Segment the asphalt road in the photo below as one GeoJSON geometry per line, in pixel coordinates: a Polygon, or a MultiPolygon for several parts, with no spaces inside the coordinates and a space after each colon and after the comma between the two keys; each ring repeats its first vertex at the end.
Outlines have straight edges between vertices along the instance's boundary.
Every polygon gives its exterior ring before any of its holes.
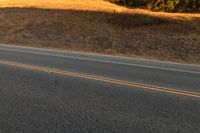
{"type": "Polygon", "coordinates": [[[200,70],[200,66],[196,65],[177,64],[166,62],[154,61],[139,59],[134,59],[110,56],[72,52],[57,51],[4,45],[0,45],[0,133],[64,133],[68,132],[79,133],[86,132],[113,133],[117,132],[122,133],[200,133],[200,96],[200,70]],[[150,88],[163,87],[170,89],[180,91],[176,93],[160,89],[155,91],[150,88]],[[137,83],[141,85],[146,85],[151,87],[132,86],[129,84],[124,84],[124,82],[133,83],[137,83]],[[45,68],[54,68],[49,71],[45,71],[45,68]],[[76,74],[63,74],[66,72],[72,72],[76,74]],[[61,70],[63,73],[56,73],[56,70],[61,70]],[[186,95],[191,93],[190,92],[198,95],[186,95]],[[109,82],[112,78],[113,82],[109,82]],[[81,74],[86,75],[81,77],[81,74]],[[34,69],[36,66],[38,70],[34,69]],[[120,81],[118,83],[113,81],[120,81]]]}

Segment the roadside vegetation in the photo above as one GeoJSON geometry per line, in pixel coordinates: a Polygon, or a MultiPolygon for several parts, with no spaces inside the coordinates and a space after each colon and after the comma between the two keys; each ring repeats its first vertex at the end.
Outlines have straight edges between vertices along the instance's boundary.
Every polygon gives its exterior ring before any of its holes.
{"type": "Polygon", "coordinates": [[[200,64],[200,14],[180,13],[174,13],[154,12],[144,9],[139,9],[129,8],[111,3],[107,1],[101,0],[77,0],[69,1],[71,0],[45,0],[41,1],[37,0],[28,1],[24,0],[7,0],[6,3],[1,1],[0,18],[0,43],[23,45],[37,47],[46,47],[58,49],[75,50],[128,56],[162,60],[200,64]]]}
{"type": "Polygon", "coordinates": [[[151,10],[155,11],[159,11],[176,12],[200,12],[200,0],[107,0],[114,3],[119,4],[126,6],[133,7],[146,7],[151,10]]]}

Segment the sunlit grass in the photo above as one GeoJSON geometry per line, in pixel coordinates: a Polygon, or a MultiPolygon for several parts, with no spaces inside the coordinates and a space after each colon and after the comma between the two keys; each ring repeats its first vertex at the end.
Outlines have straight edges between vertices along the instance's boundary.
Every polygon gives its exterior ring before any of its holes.
{"type": "Polygon", "coordinates": [[[32,7],[39,8],[52,9],[56,9],[81,10],[98,11],[120,13],[131,13],[129,14],[135,13],[144,14],[153,16],[157,16],[168,17],[176,19],[191,19],[191,17],[200,17],[200,14],[190,14],[176,13],[170,14],[172,13],[154,12],[143,9],[131,9],[119,6],[108,2],[103,0],[0,0],[0,7],[32,7]]]}
{"type": "Polygon", "coordinates": [[[106,10],[110,11],[116,8],[117,8],[117,6],[113,4],[106,2],[102,0],[0,0],[0,6],[3,7],[36,7],[40,8],[61,9],[71,9],[88,10],[106,10]]]}

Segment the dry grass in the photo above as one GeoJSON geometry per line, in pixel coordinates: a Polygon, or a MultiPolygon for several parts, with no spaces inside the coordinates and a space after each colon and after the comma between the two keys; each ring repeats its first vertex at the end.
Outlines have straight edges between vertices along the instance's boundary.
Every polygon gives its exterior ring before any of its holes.
{"type": "Polygon", "coordinates": [[[1,6],[8,7],[21,7],[19,8],[2,8],[0,11],[0,42],[5,43],[20,44],[38,47],[49,47],[53,48],[64,49],[88,51],[111,54],[118,54],[130,56],[137,56],[162,60],[166,60],[191,63],[200,64],[200,14],[180,14],[158,13],[140,9],[128,9],[100,0],[56,0],[45,0],[41,1],[37,0],[31,0],[31,2],[26,0],[6,0],[6,2],[0,0],[1,6]],[[31,7],[43,8],[44,9],[29,8],[31,7]]]}
{"type": "Polygon", "coordinates": [[[0,0],[0,7],[20,7],[24,8],[32,7],[37,8],[48,9],[75,10],[81,10],[81,11],[85,10],[90,11],[94,11],[113,12],[130,13],[128,14],[136,13],[149,15],[156,16],[161,16],[173,18],[181,19],[189,19],[192,17],[200,17],[200,14],[186,14],[178,13],[170,14],[172,13],[152,12],[147,10],[139,9],[131,9],[123,7],[110,3],[105,0],[29,0],[0,0]]]}
{"type": "Polygon", "coordinates": [[[115,10],[118,6],[111,3],[106,2],[102,0],[0,0],[0,6],[3,7],[34,7],[46,9],[65,9],[82,10],[88,10],[107,11],[111,11],[115,10]]]}

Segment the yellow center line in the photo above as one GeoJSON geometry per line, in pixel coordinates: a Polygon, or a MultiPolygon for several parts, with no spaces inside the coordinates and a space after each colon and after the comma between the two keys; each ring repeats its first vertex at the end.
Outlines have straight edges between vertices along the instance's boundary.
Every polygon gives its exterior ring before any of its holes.
{"type": "Polygon", "coordinates": [[[98,76],[86,74],[79,73],[67,71],[65,70],[51,68],[38,66],[26,64],[13,62],[9,61],[0,60],[0,64],[11,66],[15,67],[28,69],[33,70],[34,70],[51,73],[67,76],[71,76],[81,78],[93,80],[109,83],[114,84],[127,86],[131,87],[135,87],[143,89],[145,89],[153,91],[168,93],[180,95],[184,96],[188,96],[198,98],[200,98],[200,93],[188,91],[186,91],[179,89],[174,89],[165,87],[161,87],[152,85],[145,84],[134,82],[122,80],[109,78],[98,76]]]}

